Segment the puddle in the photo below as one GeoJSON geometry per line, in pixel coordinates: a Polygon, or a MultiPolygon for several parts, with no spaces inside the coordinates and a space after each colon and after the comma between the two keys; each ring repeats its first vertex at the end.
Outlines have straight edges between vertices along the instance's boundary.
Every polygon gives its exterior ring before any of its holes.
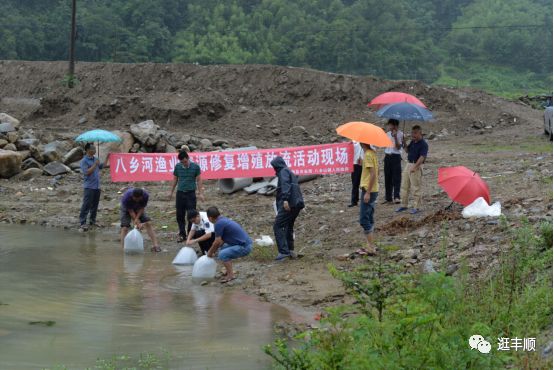
{"type": "Polygon", "coordinates": [[[300,319],[283,307],[265,303],[239,292],[222,292],[217,288],[193,284],[191,280],[191,267],[177,267],[170,265],[175,253],[132,255],[124,255],[116,242],[97,234],[88,234],[14,225],[0,225],[0,362],[5,369],[38,369],[63,365],[70,369],[93,367],[97,358],[110,358],[115,354],[127,354],[137,358],[140,352],[160,353],[167,350],[171,356],[171,369],[257,369],[270,367],[269,359],[260,348],[273,340],[273,326],[276,321],[300,319]]]}

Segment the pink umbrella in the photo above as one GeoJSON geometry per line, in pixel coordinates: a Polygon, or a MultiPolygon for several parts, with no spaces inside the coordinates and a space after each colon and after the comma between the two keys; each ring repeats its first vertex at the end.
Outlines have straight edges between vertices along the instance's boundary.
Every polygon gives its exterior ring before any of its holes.
{"type": "Polygon", "coordinates": [[[414,96],[406,93],[398,92],[386,92],[376,97],[368,103],[368,107],[378,109],[386,105],[396,103],[403,103],[405,102],[421,106],[422,107],[427,108],[424,103],[414,96]]]}

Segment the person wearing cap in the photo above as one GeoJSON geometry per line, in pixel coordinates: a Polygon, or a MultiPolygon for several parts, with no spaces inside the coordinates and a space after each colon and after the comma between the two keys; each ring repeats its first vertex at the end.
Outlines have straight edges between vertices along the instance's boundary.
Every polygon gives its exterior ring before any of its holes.
{"type": "Polygon", "coordinates": [[[393,147],[387,147],[384,151],[385,155],[384,162],[385,194],[385,199],[384,203],[392,203],[394,198],[394,204],[400,204],[400,194],[402,173],[401,172],[401,150],[403,146],[404,139],[404,135],[402,131],[398,130],[399,121],[395,119],[389,119],[387,135],[391,140],[393,147]]]}
{"type": "Polygon", "coordinates": [[[354,147],[354,164],[353,171],[351,174],[352,189],[351,192],[351,201],[348,207],[354,207],[358,205],[360,190],[360,183],[362,171],[362,164],[364,157],[364,152],[359,142],[353,141],[354,147]]]}
{"type": "Polygon", "coordinates": [[[199,212],[196,210],[192,210],[187,213],[188,220],[191,225],[191,228],[187,238],[186,245],[190,246],[197,242],[203,255],[207,253],[215,240],[214,226],[208,219],[206,212],[199,212]]]}
{"type": "Polygon", "coordinates": [[[428,144],[423,138],[422,129],[418,124],[412,127],[412,140],[405,148],[405,150],[408,154],[408,163],[405,168],[402,176],[401,195],[401,206],[395,212],[402,212],[408,210],[408,204],[410,191],[412,191],[413,197],[414,198],[413,207],[410,211],[411,214],[415,214],[419,212],[421,208],[422,188],[421,190],[423,173],[422,167],[428,155],[428,144]]]}
{"type": "Polygon", "coordinates": [[[360,185],[362,200],[360,206],[360,215],[359,222],[362,227],[367,240],[367,251],[369,255],[376,255],[376,250],[373,243],[374,217],[375,206],[378,195],[379,188],[378,177],[378,162],[376,153],[372,146],[364,143],[361,144],[364,151],[364,160],[362,166],[362,172],[360,185]]]}

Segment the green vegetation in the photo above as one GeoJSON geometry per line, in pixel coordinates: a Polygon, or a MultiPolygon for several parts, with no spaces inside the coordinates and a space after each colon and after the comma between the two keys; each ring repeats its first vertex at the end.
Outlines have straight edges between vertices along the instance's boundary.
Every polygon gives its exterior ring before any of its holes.
{"type": "MultiPolygon", "coordinates": [[[[471,86],[508,96],[538,92],[550,92],[552,84],[552,3],[546,0],[406,0],[390,1],[368,0],[228,0],[96,0],[92,1],[77,1],[77,60],[87,61],[140,62],[179,62],[207,64],[256,63],[300,66],[335,72],[377,76],[390,79],[413,79],[456,86],[471,86]]],[[[0,31],[0,59],[47,60],[67,60],[71,0],[4,0],[0,4],[3,21],[0,31]]]]}
{"type": "Polygon", "coordinates": [[[331,266],[331,273],[341,280],[349,293],[356,299],[354,304],[328,309],[322,320],[322,328],[310,330],[298,336],[296,344],[278,340],[264,349],[271,356],[277,369],[459,369],[526,368],[551,368],[552,364],[541,358],[541,351],[552,324],[552,223],[543,223],[536,228],[525,221],[511,229],[505,220],[501,223],[511,243],[502,250],[498,262],[487,277],[477,280],[463,268],[457,277],[446,276],[442,273],[415,275],[401,272],[399,267],[389,263],[383,258],[367,264],[352,272],[339,271],[331,266]],[[536,351],[498,351],[498,338],[512,338],[536,337],[536,351]],[[493,347],[487,356],[469,348],[468,338],[476,334],[482,335],[493,347]]]}

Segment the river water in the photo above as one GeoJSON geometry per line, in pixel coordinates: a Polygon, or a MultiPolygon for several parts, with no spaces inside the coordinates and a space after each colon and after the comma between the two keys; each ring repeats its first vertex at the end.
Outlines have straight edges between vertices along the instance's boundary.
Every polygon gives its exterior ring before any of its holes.
{"type": "Polygon", "coordinates": [[[171,369],[262,369],[270,367],[268,358],[261,350],[262,346],[272,341],[273,324],[277,321],[298,319],[285,308],[263,302],[239,292],[221,292],[217,287],[201,286],[191,282],[191,267],[176,267],[170,264],[175,253],[124,255],[113,235],[90,232],[86,234],[27,226],[0,225],[0,369],[31,369],[52,368],[63,365],[70,369],[81,369],[94,366],[97,358],[109,358],[116,354],[126,354],[136,358],[141,353],[169,353],[171,369]],[[35,321],[55,321],[52,326],[40,324],[30,325],[35,321]]]}

